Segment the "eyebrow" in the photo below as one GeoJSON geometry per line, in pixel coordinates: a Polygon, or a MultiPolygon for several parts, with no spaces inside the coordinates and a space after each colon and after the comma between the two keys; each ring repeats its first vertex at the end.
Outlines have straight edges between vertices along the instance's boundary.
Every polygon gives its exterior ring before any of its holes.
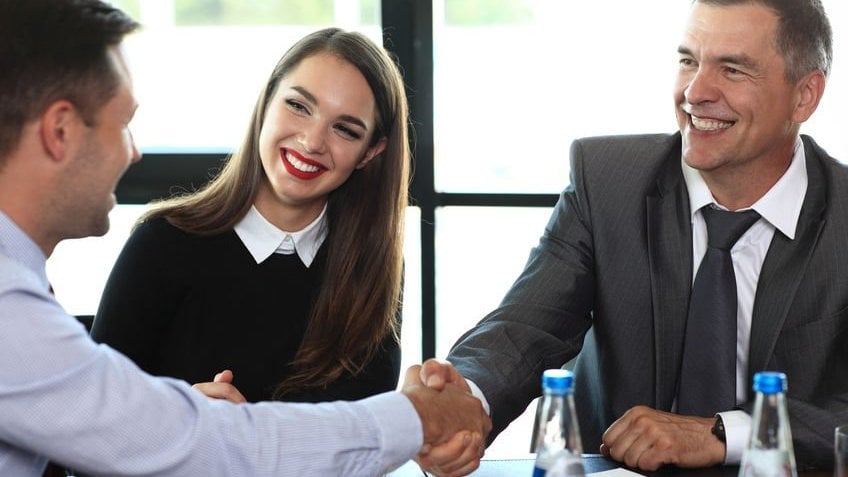
{"type": "MultiPolygon", "coordinates": [[[[302,95],[310,102],[316,106],[318,106],[319,102],[317,98],[305,88],[300,86],[295,86],[290,87],[302,95]]],[[[368,128],[364,121],[357,117],[350,115],[345,114],[340,116],[340,120],[354,124],[362,128],[367,132],[368,128]]]]}
{"type": "MultiPolygon", "coordinates": [[[[754,69],[758,68],[758,64],[754,59],[747,55],[743,54],[739,54],[735,55],[731,54],[729,55],[725,55],[718,57],[718,61],[721,63],[737,65],[745,68],[754,69]]],[[[694,56],[689,48],[682,45],[678,47],[678,53],[683,55],[694,56]]]]}

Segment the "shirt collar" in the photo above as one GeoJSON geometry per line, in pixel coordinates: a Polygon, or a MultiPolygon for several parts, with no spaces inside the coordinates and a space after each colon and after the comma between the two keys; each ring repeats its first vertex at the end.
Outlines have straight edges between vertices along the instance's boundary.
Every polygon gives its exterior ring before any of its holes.
{"type": "Polygon", "coordinates": [[[24,231],[19,228],[15,222],[0,210],[0,251],[10,258],[19,262],[29,269],[36,273],[46,289],[50,288],[46,272],[46,257],[41,249],[24,231]]]}
{"type": "MultiPolygon", "coordinates": [[[[751,206],[763,218],[790,239],[794,239],[797,225],[807,188],[808,181],[803,143],[799,136],[796,140],[792,161],[788,169],[769,191],[751,206]]],[[[694,218],[695,213],[705,205],[712,204],[718,206],[699,172],[681,161],[685,181],[689,196],[691,218],[694,218]]]]}
{"type": "Polygon", "coordinates": [[[300,231],[294,232],[289,232],[281,230],[264,218],[253,205],[245,216],[234,228],[237,235],[257,263],[261,263],[274,253],[289,254],[297,253],[304,265],[310,267],[327,234],[326,219],[326,204],[316,219],[300,231]]]}

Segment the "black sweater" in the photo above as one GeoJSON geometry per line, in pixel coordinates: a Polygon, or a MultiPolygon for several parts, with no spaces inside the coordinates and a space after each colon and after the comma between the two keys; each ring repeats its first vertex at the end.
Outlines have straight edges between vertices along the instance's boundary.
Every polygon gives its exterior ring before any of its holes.
{"type": "MultiPolygon", "coordinates": [[[[275,386],[289,374],[288,364],[293,358],[304,335],[311,306],[320,285],[320,273],[326,256],[325,241],[310,268],[306,268],[297,255],[275,254],[258,265],[233,230],[212,237],[200,237],[183,232],[161,218],[138,226],[126,243],[108,280],[92,329],[92,336],[96,341],[108,344],[130,357],[143,369],[151,374],[176,377],[192,383],[210,381],[217,372],[228,368],[234,372],[234,384],[250,402],[270,399],[275,386]]],[[[387,336],[380,351],[361,374],[354,377],[346,374],[325,388],[289,394],[285,399],[295,401],[353,400],[396,388],[400,363],[400,348],[393,338],[387,336]]]]}

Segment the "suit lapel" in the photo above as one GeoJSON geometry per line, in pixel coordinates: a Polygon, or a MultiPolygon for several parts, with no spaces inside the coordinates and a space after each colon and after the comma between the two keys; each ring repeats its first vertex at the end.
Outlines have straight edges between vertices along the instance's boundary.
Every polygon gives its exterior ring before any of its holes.
{"type": "Polygon", "coordinates": [[[808,180],[808,187],[800,215],[795,239],[791,240],[777,230],[765,258],[758,281],[752,317],[747,383],[751,380],[754,372],[765,369],[775,345],[810,259],[817,246],[818,241],[825,222],[824,213],[826,206],[826,177],[818,154],[805,138],[804,142],[808,180]]]}
{"type": "Polygon", "coordinates": [[[656,364],[656,408],[662,410],[670,410],[675,396],[680,363],[687,310],[692,278],[692,250],[691,227],[688,195],[682,175],[680,159],[680,140],[674,144],[658,177],[656,190],[646,198],[646,220],[652,296],[656,364]]]}

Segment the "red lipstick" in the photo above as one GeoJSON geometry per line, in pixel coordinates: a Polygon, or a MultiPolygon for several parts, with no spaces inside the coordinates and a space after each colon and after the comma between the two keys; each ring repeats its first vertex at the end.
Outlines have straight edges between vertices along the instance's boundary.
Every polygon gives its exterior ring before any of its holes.
{"type": "Polygon", "coordinates": [[[303,180],[310,180],[318,177],[328,170],[326,167],[316,161],[304,157],[294,150],[290,149],[280,148],[280,158],[287,172],[293,176],[303,180]],[[288,159],[287,154],[306,165],[316,167],[317,171],[303,171],[294,166],[288,159]]]}

